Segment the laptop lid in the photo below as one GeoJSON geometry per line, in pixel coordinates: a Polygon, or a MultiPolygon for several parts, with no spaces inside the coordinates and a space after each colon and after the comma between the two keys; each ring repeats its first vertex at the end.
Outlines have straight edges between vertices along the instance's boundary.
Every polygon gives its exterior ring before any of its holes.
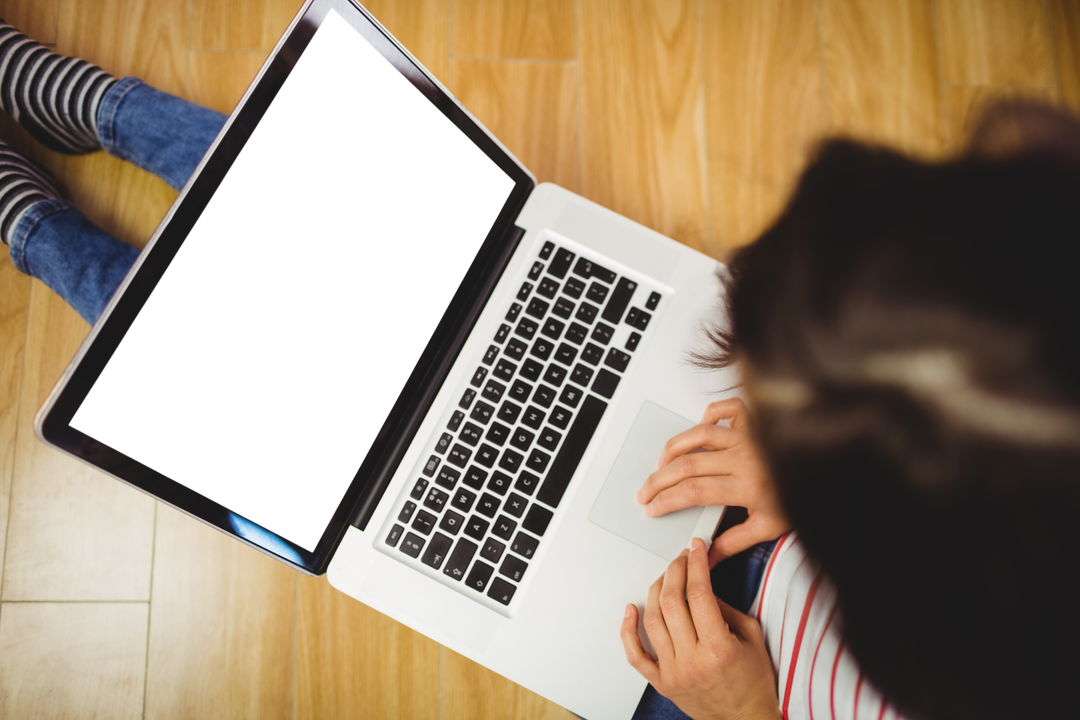
{"type": "Polygon", "coordinates": [[[534,186],[533,179],[368,13],[350,0],[309,0],[287,31],[36,419],[40,439],[308,573],[322,574],[350,521],[362,524],[382,492],[521,235],[512,222],[534,186]]]}

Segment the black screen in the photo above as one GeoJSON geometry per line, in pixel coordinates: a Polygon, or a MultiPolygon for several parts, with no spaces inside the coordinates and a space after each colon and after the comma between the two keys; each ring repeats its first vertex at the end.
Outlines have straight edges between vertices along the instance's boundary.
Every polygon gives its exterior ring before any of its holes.
{"type": "Polygon", "coordinates": [[[512,184],[339,20],[331,15],[289,80],[72,424],[303,545],[314,545],[414,361],[512,184]]]}

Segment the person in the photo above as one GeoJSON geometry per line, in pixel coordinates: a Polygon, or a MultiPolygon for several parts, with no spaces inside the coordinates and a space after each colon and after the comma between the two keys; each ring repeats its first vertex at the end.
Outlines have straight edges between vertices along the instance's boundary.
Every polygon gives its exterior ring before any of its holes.
{"type": "MultiPolygon", "coordinates": [[[[87,61],[57,54],[0,20],[0,106],[44,146],[64,154],[82,154],[102,150],[152,173],[177,190],[183,187],[225,123],[224,115],[152,88],[134,76],[118,79],[87,61]]],[[[17,270],[42,280],[91,324],[95,323],[137,258],[139,251],[104,232],[64,198],[59,183],[49,172],[0,141],[0,241],[9,246],[9,255],[17,270]]]]}
{"type": "Polygon", "coordinates": [[[891,151],[842,140],[826,142],[807,168],[781,217],[758,240],[735,254],[725,279],[729,323],[713,330],[714,351],[698,359],[712,367],[738,364],[750,412],[738,399],[712,405],[699,426],[671,440],[638,497],[652,516],[700,503],[747,506],[748,522],[717,537],[708,556],[700,540],[650,588],[642,624],[657,654],[645,653],[638,634],[638,608],[629,605],[620,630],[628,660],[660,694],[646,694],[637,717],[750,718],[1040,718],[1076,716],[1070,685],[1080,672],[1076,517],[1080,508],[1080,296],[1072,254],[1080,231],[1080,122],[1054,109],[1016,101],[989,110],[963,156],[937,163],[916,161],[891,151]],[[757,542],[776,539],[763,573],[751,575],[756,597],[748,615],[713,597],[708,567],[757,542]]]}

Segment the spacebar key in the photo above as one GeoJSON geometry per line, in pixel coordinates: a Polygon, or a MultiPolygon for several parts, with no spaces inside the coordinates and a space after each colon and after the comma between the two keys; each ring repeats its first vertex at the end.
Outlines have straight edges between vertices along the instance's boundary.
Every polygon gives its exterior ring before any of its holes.
{"type": "Polygon", "coordinates": [[[592,395],[587,395],[577,416],[567,435],[563,446],[554,460],[547,477],[537,493],[536,499],[553,508],[558,506],[590,442],[607,406],[605,402],[592,395]]]}

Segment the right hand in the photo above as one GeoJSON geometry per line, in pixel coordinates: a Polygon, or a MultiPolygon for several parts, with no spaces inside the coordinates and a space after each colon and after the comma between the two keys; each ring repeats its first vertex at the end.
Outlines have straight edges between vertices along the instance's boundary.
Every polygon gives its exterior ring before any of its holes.
{"type": "Polygon", "coordinates": [[[775,539],[792,528],[777,497],[770,475],[750,434],[748,411],[741,398],[734,398],[709,404],[700,424],[668,440],[658,464],[658,470],[649,477],[636,496],[637,501],[645,505],[645,513],[653,518],[692,506],[731,505],[748,509],[748,520],[724,532],[714,540],[708,556],[711,565],[764,541],[775,539]],[[725,428],[715,424],[722,419],[728,420],[731,427],[725,428]],[[706,452],[691,452],[700,448],[706,452]]]}

